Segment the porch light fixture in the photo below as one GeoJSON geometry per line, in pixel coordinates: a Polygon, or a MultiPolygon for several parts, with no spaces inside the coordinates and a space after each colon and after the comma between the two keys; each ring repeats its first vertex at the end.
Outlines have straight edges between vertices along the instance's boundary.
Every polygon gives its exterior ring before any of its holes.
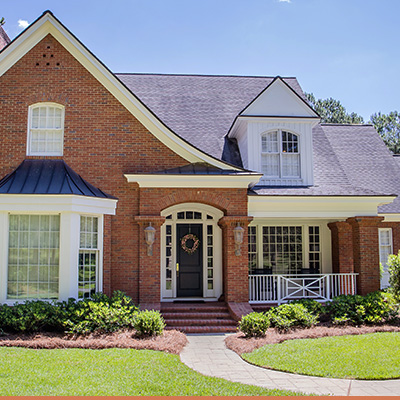
{"type": "Polygon", "coordinates": [[[235,250],[235,255],[237,256],[241,255],[241,244],[243,243],[244,233],[244,228],[240,226],[239,221],[237,225],[233,230],[234,234],[235,250]]]}
{"type": "Polygon", "coordinates": [[[156,231],[154,227],[151,226],[151,222],[150,221],[148,228],[147,226],[144,230],[145,236],[145,241],[147,245],[147,254],[148,256],[152,256],[153,255],[153,251],[152,247],[154,243],[155,239],[155,235],[156,231]]]}

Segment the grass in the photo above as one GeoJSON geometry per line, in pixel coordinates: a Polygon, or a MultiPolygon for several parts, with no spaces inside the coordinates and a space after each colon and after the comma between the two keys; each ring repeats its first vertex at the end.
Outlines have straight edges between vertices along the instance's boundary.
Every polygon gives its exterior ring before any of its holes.
{"type": "Polygon", "coordinates": [[[289,340],[279,344],[268,345],[242,356],[246,360],[253,364],[278,370],[314,376],[341,378],[370,379],[391,379],[400,377],[400,333],[394,332],[380,333],[311,339],[289,340]]]}
{"type": "Polygon", "coordinates": [[[149,350],[117,349],[96,350],[74,349],[38,350],[19,348],[8,348],[2,347],[0,351],[0,395],[24,396],[71,395],[77,396],[116,395],[120,396],[141,395],[153,396],[192,395],[246,396],[251,395],[263,396],[300,395],[291,391],[271,390],[259,387],[234,383],[217,378],[206,377],[193,371],[180,362],[178,356],[149,350]]]}

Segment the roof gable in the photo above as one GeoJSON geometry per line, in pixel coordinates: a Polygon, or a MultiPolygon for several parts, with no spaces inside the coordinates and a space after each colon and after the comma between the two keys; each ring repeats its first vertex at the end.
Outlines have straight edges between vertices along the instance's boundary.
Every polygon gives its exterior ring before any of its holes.
{"type": "Polygon", "coordinates": [[[144,126],[158,139],[180,156],[190,162],[205,162],[220,168],[240,169],[217,159],[203,152],[178,135],[167,126],[145,105],[98,59],[50,12],[48,10],[0,52],[0,77],[30,50],[45,37],[50,34],[79,62],[144,126]]]}
{"type": "Polygon", "coordinates": [[[246,116],[257,116],[308,117],[319,118],[318,114],[285,82],[280,77],[276,77],[240,114],[246,116]]]}

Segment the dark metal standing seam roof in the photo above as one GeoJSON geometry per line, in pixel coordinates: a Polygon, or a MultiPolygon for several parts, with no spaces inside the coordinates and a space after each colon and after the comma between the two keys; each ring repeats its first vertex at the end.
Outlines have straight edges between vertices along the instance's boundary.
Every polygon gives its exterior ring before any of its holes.
{"type": "Polygon", "coordinates": [[[42,194],[65,195],[77,195],[101,198],[116,199],[116,197],[110,195],[97,188],[86,181],[74,171],[62,160],[53,160],[24,160],[15,170],[0,181],[0,194],[42,194]]]}

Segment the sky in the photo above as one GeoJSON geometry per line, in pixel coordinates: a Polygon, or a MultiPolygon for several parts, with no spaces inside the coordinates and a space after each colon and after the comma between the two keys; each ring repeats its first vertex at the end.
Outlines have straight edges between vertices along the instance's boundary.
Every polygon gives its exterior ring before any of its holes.
{"type": "Polygon", "coordinates": [[[114,72],[275,76],[296,76],[305,92],[313,93],[318,98],[332,97],[341,101],[348,111],[360,114],[367,123],[372,113],[400,110],[400,54],[399,49],[400,27],[400,0],[112,0],[33,0],[1,0],[0,14],[6,21],[4,28],[12,39],[48,9],[101,60],[114,72]]]}

